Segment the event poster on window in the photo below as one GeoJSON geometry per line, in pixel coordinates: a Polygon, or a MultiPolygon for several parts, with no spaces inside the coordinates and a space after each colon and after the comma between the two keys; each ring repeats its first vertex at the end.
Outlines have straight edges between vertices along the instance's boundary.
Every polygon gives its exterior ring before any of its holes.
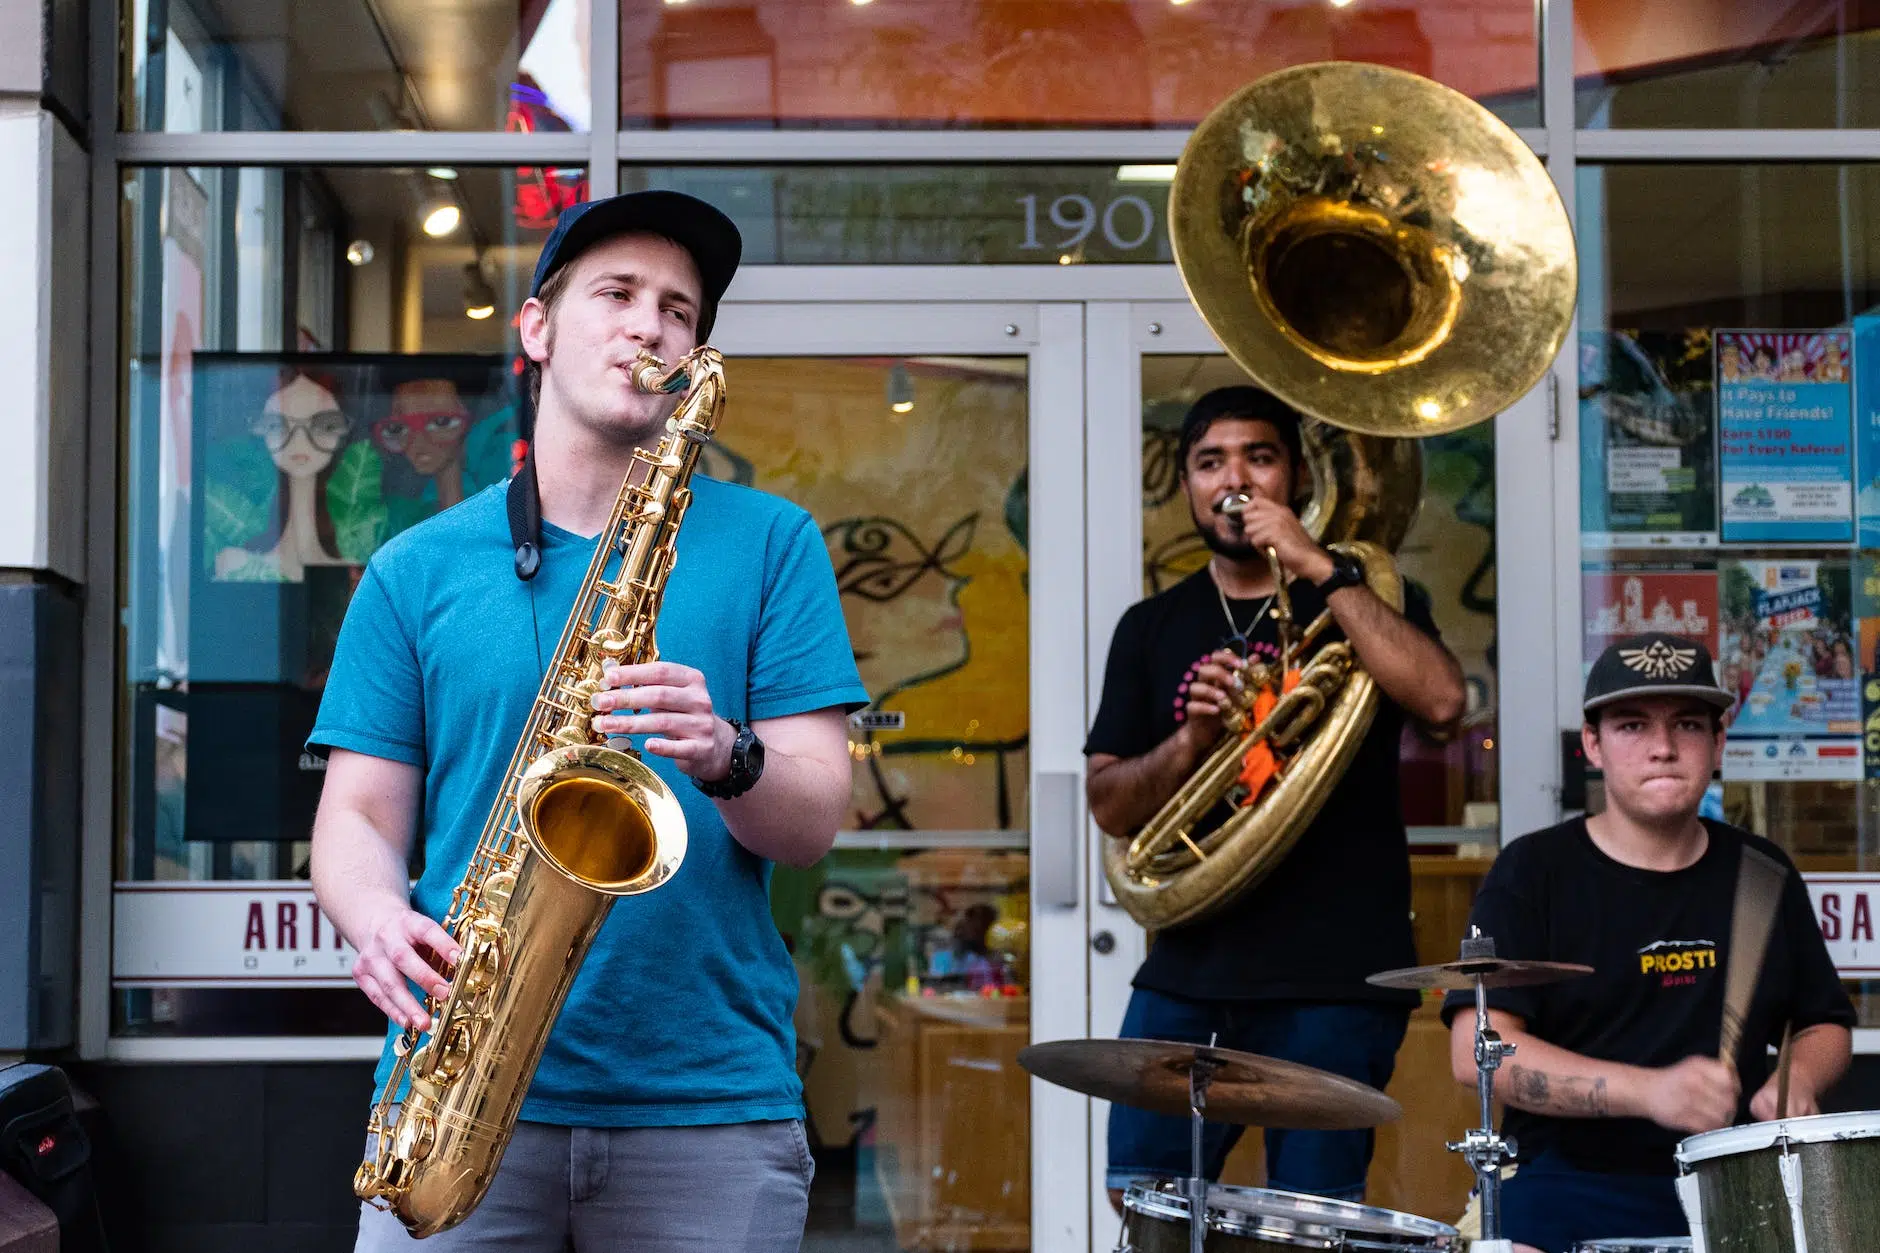
{"type": "Polygon", "coordinates": [[[1845,559],[1754,559],[1727,559],[1719,563],[1723,668],[1737,677],[1739,704],[1734,710],[1723,765],[1724,778],[1733,781],[1785,779],[1852,780],[1862,776],[1861,719],[1853,629],[1850,562],[1845,559]]]}
{"type": "MultiPolygon", "coordinates": [[[[1608,646],[1621,639],[1649,632],[1664,632],[1703,644],[1713,657],[1719,655],[1720,618],[1717,570],[1712,564],[1588,563],[1582,570],[1583,664],[1587,669],[1608,646]]],[[[1718,677],[1725,687],[1734,690],[1727,668],[1718,677]]]]}
{"type": "MultiPolygon", "coordinates": [[[[1861,548],[1880,548],[1880,313],[1858,315],[1853,321],[1854,366],[1853,373],[1853,412],[1856,498],[1856,544],[1861,548]]],[[[1873,654],[1863,649],[1863,657],[1871,661],[1873,654]]],[[[1880,669],[1869,666],[1868,673],[1880,673],[1880,669]]]]}
{"type": "Polygon", "coordinates": [[[1584,544],[1588,547],[1703,547],[1717,543],[1716,454],[1710,331],[1696,327],[1678,332],[1619,330],[1581,334],[1580,405],[1584,544]]]}
{"type": "Polygon", "coordinates": [[[1857,554],[1853,596],[1857,633],[1856,670],[1861,676],[1861,709],[1865,776],[1870,779],[1880,778],[1880,554],[1864,552],[1857,554]]]}
{"type": "Polygon", "coordinates": [[[1853,540],[1851,339],[1844,330],[1799,333],[1747,330],[1716,331],[1723,541],[1728,542],[1848,542],[1853,540]]]}

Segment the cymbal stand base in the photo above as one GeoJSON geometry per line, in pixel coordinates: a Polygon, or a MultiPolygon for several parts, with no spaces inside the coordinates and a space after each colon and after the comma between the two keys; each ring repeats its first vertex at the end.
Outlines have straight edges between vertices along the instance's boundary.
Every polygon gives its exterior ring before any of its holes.
{"type": "Polygon", "coordinates": [[[1189,1253],[1204,1253],[1206,1229],[1208,1181],[1202,1176],[1202,1133],[1206,1091],[1218,1062],[1214,1059],[1199,1055],[1189,1074],[1191,1170],[1188,1185],[1190,1220],[1189,1253]]]}
{"type": "MultiPolygon", "coordinates": [[[[1514,1054],[1516,1046],[1503,1040],[1489,1026],[1484,978],[1478,974],[1475,979],[1476,1021],[1474,1051],[1477,1068],[1481,1126],[1468,1129],[1463,1140],[1446,1144],[1449,1151],[1461,1153],[1477,1178],[1477,1189],[1480,1200],[1480,1238],[1471,1244],[1472,1253],[1512,1253],[1512,1242],[1501,1238],[1499,1198],[1502,1166],[1516,1158],[1517,1144],[1496,1134],[1492,1109],[1494,1075],[1504,1057],[1514,1054]]],[[[1461,956],[1464,960],[1494,957],[1494,940],[1481,935],[1479,928],[1471,927],[1471,936],[1463,941],[1461,956]]]]}

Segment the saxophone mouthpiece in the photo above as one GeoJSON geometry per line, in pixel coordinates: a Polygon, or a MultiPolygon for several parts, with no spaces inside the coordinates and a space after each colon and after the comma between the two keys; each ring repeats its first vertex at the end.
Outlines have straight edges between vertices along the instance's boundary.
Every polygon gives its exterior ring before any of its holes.
{"type": "Polygon", "coordinates": [[[630,372],[636,387],[640,390],[652,394],[671,394],[685,391],[690,384],[687,362],[683,359],[675,366],[669,367],[662,359],[642,350],[630,372]]]}

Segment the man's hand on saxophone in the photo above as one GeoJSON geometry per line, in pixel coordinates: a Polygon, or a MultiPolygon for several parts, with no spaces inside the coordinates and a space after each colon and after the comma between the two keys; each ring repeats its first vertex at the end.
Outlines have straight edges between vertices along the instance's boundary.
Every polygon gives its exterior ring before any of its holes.
{"type": "Polygon", "coordinates": [[[607,735],[647,736],[643,743],[645,752],[671,759],[680,770],[704,783],[724,780],[729,773],[736,730],[715,712],[704,675],[696,669],[667,661],[632,665],[609,665],[602,681],[611,689],[595,694],[593,705],[604,714],[593,721],[594,731],[607,735]]]}

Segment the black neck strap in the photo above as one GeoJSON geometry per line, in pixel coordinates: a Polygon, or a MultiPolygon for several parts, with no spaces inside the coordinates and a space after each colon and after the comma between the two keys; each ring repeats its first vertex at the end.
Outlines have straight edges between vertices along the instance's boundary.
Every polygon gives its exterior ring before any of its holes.
{"type": "Polygon", "coordinates": [[[533,446],[532,441],[515,471],[507,492],[507,514],[514,555],[516,577],[524,582],[531,580],[539,570],[541,562],[541,509],[533,446]]]}

